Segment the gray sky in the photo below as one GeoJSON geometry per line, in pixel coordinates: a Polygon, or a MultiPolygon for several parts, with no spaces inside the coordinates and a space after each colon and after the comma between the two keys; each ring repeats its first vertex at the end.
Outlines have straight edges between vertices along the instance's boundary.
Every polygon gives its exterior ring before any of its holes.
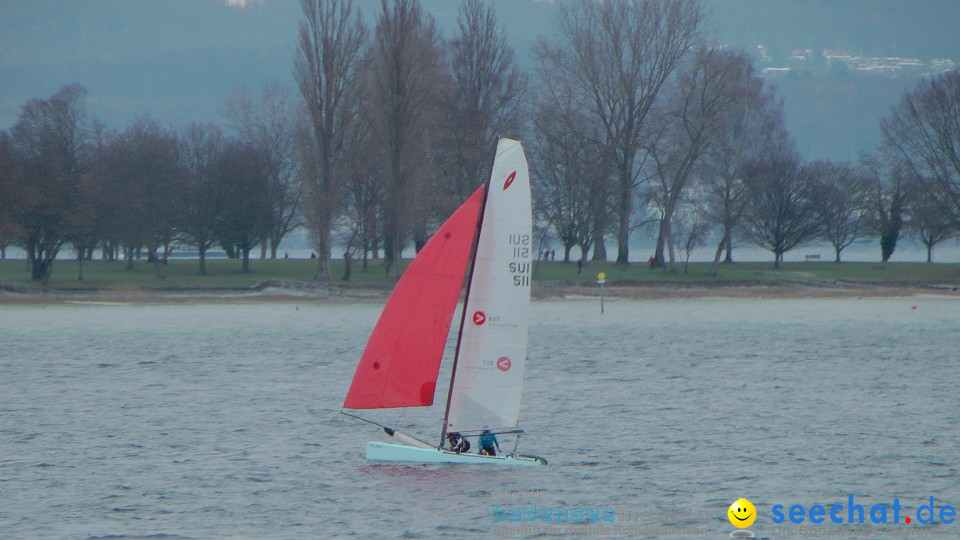
{"type": "MultiPolygon", "coordinates": [[[[25,100],[49,96],[66,83],[79,82],[89,89],[88,104],[91,115],[116,128],[128,124],[136,115],[145,114],[170,122],[218,121],[224,101],[236,87],[244,85],[255,91],[271,79],[293,87],[292,68],[300,11],[299,0],[0,0],[0,129],[13,125],[25,100]]],[[[511,33],[511,42],[528,52],[535,33],[527,31],[525,19],[542,27],[554,8],[546,2],[500,0],[495,3],[505,13],[502,23],[511,33]]],[[[422,3],[447,33],[455,24],[458,2],[446,0],[427,0],[422,3]]],[[[379,0],[360,0],[355,3],[370,21],[379,9],[379,0]]]]}
{"type": "MultiPolygon", "coordinates": [[[[292,88],[292,63],[300,8],[297,0],[0,0],[0,130],[11,127],[27,99],[48,97],[64,84],[79,82],[88,88],[89,115],[121,130],[138,115],[149,115],[170,124],[220,120],[224,101],[239,86],[255,91],[272,79],[292,88]]],[[[911,3],[897,0],[706,0],[703,5],[711,13],[707,31],[720,42],[751,48],[761,41],[776,50],[804,47],[844,48],[860,54],[951,58],[960,62],[960,39],[954,27],[960,16],[960,2],[949,0],[922,0],[911,3]]],[[[531,63],[531,47],[537,37],[551,32],[554,7],[552,0],[492,0],[507,36],[522,63],[531,63]]],[[[452,0],[422,0],[424,8],[431,13],[448,36],[453,29],[459,2],[452,0]]],[[[370,22],[379,9],[379,0],[355,1],[370,22]]],[[[898,92],[894,91],[878,99],[893,100],[898,92]]]]}

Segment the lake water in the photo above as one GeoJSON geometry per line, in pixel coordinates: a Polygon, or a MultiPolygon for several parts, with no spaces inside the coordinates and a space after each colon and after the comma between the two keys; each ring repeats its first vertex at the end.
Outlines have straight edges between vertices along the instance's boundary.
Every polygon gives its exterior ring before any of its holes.
{"type": "MultiPolygon", "coordinates": [[[[728,538],[727,506],[741,496],[755,503],[759,517],[750,530],[764,537],[799,537],[819,530],[791,531],[772,522],[774,505],[844,505],[843,519],[850,496],[867,510],[865,531],[825,522],[819,532],[834,537],[899,537],[918,532],[960,536],[958,524],[904,524],[933,495],[936,513],[944,506],[960,507],[960,298],[919,297],[878,299],[608,301],[603,316],[596,301],[534,302],[520,451],[548,457],[549,467],[377,465],[364,461],[365,442],[386,439],[377,429],[337,413],[366,337],[382,308],[378,303],[0,306],[0,538],[261,538],[344,537],[466,538],[566,536],[728,538]],[[868,514],[874,504],[892,505],[897,498],[901,523],[874,526],[868,514]],[[616,521],[570,524],[577,512],[613,512],[616,521]],[[512,522],[511,517],[539,516],[534,522],[512,522]]],[[[431,440],[439,436],[442,407],[369,415],[431,440]]]]}

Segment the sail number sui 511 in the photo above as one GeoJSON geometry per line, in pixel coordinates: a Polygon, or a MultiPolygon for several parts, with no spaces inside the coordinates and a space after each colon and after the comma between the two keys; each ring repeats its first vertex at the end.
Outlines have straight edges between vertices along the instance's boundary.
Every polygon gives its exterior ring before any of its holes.
{"type": "Polygon", "coordinates": [[[520,260],[509,261],[509,271],[513,276],[513,285],[517,287],[529,286],[531,265],[529,261],[530,257],[530,235],[526,234],[509,234],[509,243],[512,248],[512,257],[520,260]]]}

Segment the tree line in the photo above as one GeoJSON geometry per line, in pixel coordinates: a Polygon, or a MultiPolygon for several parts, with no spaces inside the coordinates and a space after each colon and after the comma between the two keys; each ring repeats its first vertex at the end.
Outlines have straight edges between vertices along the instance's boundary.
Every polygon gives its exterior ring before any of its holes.
{"type": "Polygon", "coordinates": [[[814,240],[829,241],[839,263],[843,249],[859,240],[880,237],[882,261],[890,258],[901,235],[913,234],[929,248],[957,235],[960,217],[960,74],[956,71],[922,79],[882,121],[883,145],[854,164],[803,160],[784,126],[782,103],[757,74],[748,53],[710,43],[703,35],[704,11],[696,0],[653,0],[642,2],[563,2],[558,5],[554,34],[536,41],[533,70],[521,70],[490,5],[480,0],[463,0],[452,36],[446,39],[416,0],[381,0],[373,28],[368,28],[351,0],[304,0],[292,73],[297,92],[273,83],[256,95],[238,92],[225,103],[223,126],[197,123],[177,130],[142,117],[120,132],[87,118],[84,87],[70,84],[48,98],[27,101],[13,127],[0,133],[0,254],[11,244],[26,250],[33,280],[48,280],[56,254],[69,243],[82,263],[98,249],[109,260],[123,259],[130,269],[139,253],[155,263],[158,279],[175,244],[195,247],[204,274],[206,252],[219,244],[248,270],[251,250],[273,257],[283,237],[302,225],[310,231],[317,256],[316,279],[329,280],[331,251],[342,248],[348,275],[354,262],[367,271],[371,260],[381,259],[386,274],[397,277],[404,247],[421,247],[440,223],[485,180],[498,136],[523,139],[529,151],[537,239],[542,250],[559,241],[566,262],[577,247],[582,261],[607,259],[607,239],[615,241],[618,263],[628,265],[630,238],[650,233],[658,240],[650,264],[672,272],[688,261],[692,250],[716,238],[713,272],[733,258],[733,248],[748,241],[770,251],[777,266],[786,253],[814,240]]]}
{"type": "MultiPolygon", "coordinates": [[[[229,116],[235,124],[237,135],[228,135],[217,125],[194,124],[178,132],[143,117],[121,132],[111,132],[95,121],[87,123],[84,102],[87,90],[77,84],[65,86],[48,99],[34,99],[24,105],[18,121],[9,132],[0,135],[0,250],[13,243],[26,251],[33,280],[48,280],[57,254],[66,243],[72,246],[81,265],[99,248],[105,260],[125,259],[128,270],[141,252],[156,264],[157,277],[161,279],[167,258],[177,242],[192,245],[199,253],[199,273],[206,273],[206,252],[217,243],[242,260],[243,270],[249,270],[249,252],[259,245],[269,246],[273,256],[281,238],[298,226],[299,190],[294,179],[296,172],[288,142],[274,139],[266,118],[250,113],[251,99],[239,94],[228,105],[229,116]]],[[[270,90],[259,105],[282,105],[282,95],[270,90]]]]}

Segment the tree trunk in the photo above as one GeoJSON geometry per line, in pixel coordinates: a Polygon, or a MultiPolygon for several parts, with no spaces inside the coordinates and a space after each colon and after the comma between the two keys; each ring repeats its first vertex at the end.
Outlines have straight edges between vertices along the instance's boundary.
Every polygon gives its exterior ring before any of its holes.
{"type": "Polygon", "coordinates": [[[384,265],[387,276],[390,276],[395,264],[393,248],[394,239],[392,232],[385,232],[383,239],[384,249],[384,265]]]}
{"type": "Polygon", "coordinates": [[[616,262],[618,266],[627,266],[629,259],[629,242],[630,216],[632,208],[631,202],[632,192],[630,185],[629,172],[627,172],[628,179],[625,181],[621,178],[620,182],[621,186],[620,195],[618,203],[619,217],[618,244],[618,254],[616,262]]]}
{"type": "Polygon", "coordinates": [[[206,249],[205,247],[198,247],[199,257],[199,275],[206,275],[206,261],[205,257],[206,249]]]}
{"type": "Polygon", "coordinates": [[[42,258],[33,260],[31,278],[34,281],[38,281],[47,282],[50,276],[51,262],[42,258]]]}
{"type": "Polygon", "coordinates": [[[667,270],[671,272],[675,272],[675,266],[676,260],[671,227],[668,225],[667,230],[665,235],[665,239],[667,246],[668,259],[667,270]]]}
{"type": "Polygon", "coordinates": [[[370,243],[365,235],[363,240],[362,255],[362,269],[361,271],[365,273],[368,272],[369,256],[369,250],[368,248],[370,243]]]}
{"type": "Polygon", "coordinates": [[[724,246],[724,241],[725,240],[721,239],[716,250],[713,262],[710,270],[709,275],[713,276],[717,275],[721,256],[723,252],[724,246]]]}
{"type": "Polygon", "coordinates": [[[724,263],[732,264],[734,262],[732,256],[732,235],[728,228],[724,238],[726,253],[724,263]]]}
{"type": "Polygon", "coordinates": [[[584,264],[588,262],[589,258],[588,256],[591,248],[591,244],[580,244],[581,255],[579,260],[584,264]]]}
{"type": "Polygon", "coordinates": [[[330,281],[330,255],[331,251],[330,240],[330,226],[320,226],[318,231],[317,246],[317,269],[313,280],[324,281],[330,281]]]}
{"type": "Polygon", "coordinates": [[[414,240],[415,253],[419,253],[420,251],[425,245],[429,237],[425,235],[426,234],[421,232],[415,235],[414,240]]]}
{"type": "Polygon", "coordinates": [[[31,271],[31,280],[46,283],[51,275],[53,258],[42,248],[36,247],[36,243],[31,242],[28,252],[31,271]]]}
{"type": "Polygon", "coordinates": [[[655,249],[654,256],[653,254],[654,262],[653,267],[662,267],[666,264],[663,256],[664,248],[664,239],[662,235],[658,235],[657,243],[655,249]]]}
{"type": "Polygon", "coordinates": [[[31,280],[37,280],[37,274],[35,269],[36,265],[36,258],[35,245],[33,241],[28,241],[27,254],[27,266],[28,270],[31,274],[31,280]]]}
{"type": "Polygon", "coordinates": [[[660,221],[655,257],[656,265],[664,267],[667,270],[672,268],[675,261],[675,257],[672,242],[672,218],[673,210],[669,208],[664,214],[660,221]],[[668,251],[669,259],[664,256],[665,249],[668,251]],[[670,263],[667,269],[667,260],[670,263]]]}
{"type": "Polygon", "coordinates": [[[592,261],[607,262],[607,254],[603,235],[595,235],[593,242],[594,250],[592,261]]]}
{"type": "Polygon", "coordinates": [[[241,273],[250,273],[250,254],[251,248],[245,244],[241,249],[242,253],[242,262],[241,273]]]}
{"type": "Polygon", "coordinates": [[[344,263],[345,265],[344,274],[341,279],[344,281],[349,281],[352,273],[351,260],[350,252],[346,251],[344,254],[344,263]]]}
{"type": "Polygon", "coordinates": [[[270,244],[270,259],[277,259],[277,254],[278,248],[280,241],[278,238],[272,238],[270,244]]]}

